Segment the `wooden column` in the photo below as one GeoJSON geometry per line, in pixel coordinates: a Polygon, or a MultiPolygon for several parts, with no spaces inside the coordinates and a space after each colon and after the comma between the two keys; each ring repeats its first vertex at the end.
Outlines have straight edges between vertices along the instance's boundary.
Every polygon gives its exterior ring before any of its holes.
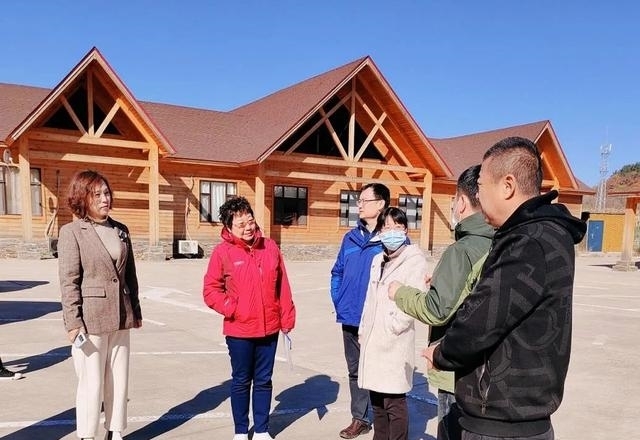
{"type": "Polygon", "coordinates": [[[270,225],[267,225],[265,211],[265,168],[264,161],[258,165],[257,174],[255,180],[255,202],[253,207],[255,219],[262,230],[263,234],[268,237],[270,234],[270,225]]]}
{"type": "Polygon", "coordinates": [[[635,235],[635,231],[637,211],[638,202],[640,201],[640,197],[628,196],[626,200],[625,214],[623,234],[621,260],[613,267],[615,270],[630,271],[635,271],[637,268],[633,260],[633,247],[635,235]]]}
{"type": "Polygon", "coordinates": [[[423,203],[422,210],[422,219],[420,231],[420,237],[419,244],[422,249],[429,250],[430,248],[429,238],[430,234],[431,210],[433,176],[431,172],[427,171],[423,180],[425,185],[423,189],[422,196],[423,203]]]}
{"type": "Polygon", "coordinates": [[[149,246],[159,246],[159,233],[160,229],[159,224],[159,218],[160,214],[159,209],[159,166],[158,147],[154,144],[150,149],[148,154],[149,168],[149,246]]]}
{"type": "Polygon", "coordinates": [[[33,240],[32,221],[31,196],[30,166],[29,149],[28,140],[24,137],[23,137],[18,140],[19,150],[19,176],[21,196],[21,215],[22,237],[24,241],[28,242],[33,240]]]}

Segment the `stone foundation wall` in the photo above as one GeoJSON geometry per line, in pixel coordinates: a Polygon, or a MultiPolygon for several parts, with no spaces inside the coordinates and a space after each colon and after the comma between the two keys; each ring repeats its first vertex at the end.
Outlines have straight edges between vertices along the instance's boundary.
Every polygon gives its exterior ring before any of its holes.
{"type": "MultiPolygon", "coordinates": [[[[137,260],[152,260],[157,261],[176,258],[209,258],[214,247],[218,244],[219,240],[206,242],[198,241],[199,251],[198,255],[178,255],[178,245],[177,241],[161,241],[158,246],[151,246],[145,241],[133,241],[134,255],[137,260]]],[[[42,240],[26,243],[19,239],[0,239],[0,258],[41,259],[53,258],[57,257],[57,241],[42,240]]],[[[286,244],[281,246],[282,253],[287,260],[302,261],[334,260],[339,252],[339,245],[298,245],[286,244]]],[[[433,256],[438,259],[445,247],[433,249],[433,256]]]]}

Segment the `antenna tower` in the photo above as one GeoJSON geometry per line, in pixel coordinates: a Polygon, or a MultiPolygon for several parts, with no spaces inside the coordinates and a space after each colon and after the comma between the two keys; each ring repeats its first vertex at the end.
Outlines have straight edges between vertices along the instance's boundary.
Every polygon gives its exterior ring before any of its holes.
{"type": "Polygon", "coordinates": [[[606,198],[607,190],[606,186],[608,169],[608,158],[611,152],[612,148],[612,144],[601,145],[600,150],[601,159],[600,166],[600,179],[596,194],[595,207],[596,212],[605,212],[606,208],[606,198]]]}

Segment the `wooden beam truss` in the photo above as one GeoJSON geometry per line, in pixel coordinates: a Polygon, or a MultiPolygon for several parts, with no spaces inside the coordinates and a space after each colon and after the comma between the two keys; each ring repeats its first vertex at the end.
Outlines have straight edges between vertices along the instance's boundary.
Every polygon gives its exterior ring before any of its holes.
{"type": "Polygon", "coordinates": [[[340,101],[327,111],[321,108],[317,111],[322,118],[311,127],[286,151],[285,155],[291,154],[322,125],[326,126],[336,147],[345,161],[352,162],[359,162],[367,148],[371,147],[374,138],[379,132],[384,138],[385,142],[389,144],[404,166],[411,167],[411,163],[383,125],[389,119],[387,114],[384,110],[377,116],[355,89],[357,82],[355,77],[351,81],[350,90],[340,101]],[[346,148],[343,144],[330,121],[330,117],[343,106],[347,107],[349,111],[348,139],[346,148]],[[356,152],[355,136],[356,112],[361,108],[373,123],[372,127],[363,143],[359,145],[356,152]]]}

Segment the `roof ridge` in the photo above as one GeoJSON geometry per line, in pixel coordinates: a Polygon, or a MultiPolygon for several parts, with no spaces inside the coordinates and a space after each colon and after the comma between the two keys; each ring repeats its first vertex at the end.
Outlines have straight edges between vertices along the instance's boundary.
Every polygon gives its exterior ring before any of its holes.
{"type": "Polygon", "coordinates": [[[231,113],[227,111],[217,110],[209,108],[191,106],[180,104],[175,104],[162,102],[152,101],[138,100],[139,103],[143,105],[152,105],[166,107],[177,108],[196,111],[217,113],[218,114],[222,113],[223,114],[227,114],[231,113]]]}
{"type": "Polygon", "coordinates": [[[323,77],[333,75],[336,71],[343,70],[341,69],[352,71],[366,60],[371,57],[367,55],[353,61],[315,75],[274,91],[255,100],[230,110],[233,113],[241,111],[256,104],[269,99],[275,95],[285,93],[293,89],[323,77]]]}
{"type": "Polygon", "coordinates": [[[438,141],[443,141],[475,136],[492,133],[520,128],[533,126],[538,125],[546,124],[551,121],[547,119],[548,120],[541,120],[533,122],[515,125],[484,131],[470,133],[462,135],[447,137],[438,138],[436,137],[428,137],[429,140],[438,141]]]}
{"type": "Polygon", "coordinates": [[[53,88],[47,87],[35,86],[29,85],[12,83],[0,82],[0,86],[19,87],[37,90],[42,90],[51,91],[52,89],[53,88]]]}

